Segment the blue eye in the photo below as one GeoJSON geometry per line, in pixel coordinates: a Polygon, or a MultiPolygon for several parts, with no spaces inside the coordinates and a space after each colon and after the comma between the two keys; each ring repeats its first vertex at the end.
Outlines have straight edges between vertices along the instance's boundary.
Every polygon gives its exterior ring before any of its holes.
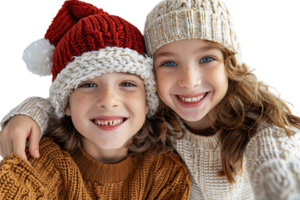
{"type": "MultiPolygon", "coordinates": [[[[211,59],[211,61],[216,60],[211,57],[206,57],[200,60],[200,62],[201,63],[203,63],[204,62],[201,62],[203,60],[211,59]]],[[[210,62],[209,60],[208,62],[210,62]]],[[[204,64],[205,63],[206,63],[205,61],[204,64]]]]}
{"type": "MultiPolygon", "coordinates": [[[[216,59],[212,58],[213,57],[204,57],[206,58],[202,58],[199,63],[205,63],[210,62],[216,59]]],[[[162,66],[173,67],[178,65],[172,61],[169,61],[164,63],[163,62],[162,66]]]]}
{"type": "Polygon", "coordinates": [[[123,83],[122,83],[118,86],[125,87],[134,87],[135,85],[129,82],[125,82],[123,83]]]}
{"type": "MultiPolygon", "coordinates": [[[[91,83],[87,83],[82,85],[79,87],[83,87],[87,86],[88,87],[92,85],[94,85],[96,84],[91,83]]],[[[96,85],[96,86],[97,86],[98,85],[96,85]]]]}
{"type": "Polygon", "coordinates": [[[162,65],[169,67],[174,67],[178,65],[174,62],[170,61],[166,62],[162,65]]]}
{"type": "MultiPolygon", "coordinates": [[[[92,87],[92,85],[96,86],[96,87],[98,86],[92,83],[86,83],[80,86],[81,87],[92,87]]],[[[128,87],[131,85],[134,87],[135,85],[131,83],[127,82],[119,84],[122,85],[124,85],[128,87]]]]}

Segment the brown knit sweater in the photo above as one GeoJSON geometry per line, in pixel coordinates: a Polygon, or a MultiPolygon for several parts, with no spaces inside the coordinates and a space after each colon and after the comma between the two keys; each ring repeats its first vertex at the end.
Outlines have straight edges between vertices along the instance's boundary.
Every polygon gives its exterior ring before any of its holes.
{"type": "Polygon", "coordinates": [[[95,199],[114,199],[123,200],[128,199],[133,200],[150,199],[188,199],[190,190],[190,179],[185,165],[175,153],[171,155],[163,154],[140,157],[129,157],[117,164],[104,164],[95,160],[87,154],[81,149],[75,154],[70,154],[62,149],[49,138],[44,137],[40,143],[40,158],[34,159],[27,153],[31,166],[23,159],[16,154],[12,154],[0,162],[0,199],[95,199]]]}

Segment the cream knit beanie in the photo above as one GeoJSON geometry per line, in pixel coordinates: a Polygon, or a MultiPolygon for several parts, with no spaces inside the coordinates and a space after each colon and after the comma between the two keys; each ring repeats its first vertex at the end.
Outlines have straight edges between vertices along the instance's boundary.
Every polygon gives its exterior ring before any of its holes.
{"type": "Polygon", "coordinates": [[[230,14],[225,4],[220,0],[162,0],[148,15],[146,21],[144,34],[147,52],[150,57],[160,48],[165,45],[172,42],[184,39],[202,39],[217,42],[236,54],[236,57],[239,63],[241,63],[241,55],[240,46],[235,32],[230,14]]]}

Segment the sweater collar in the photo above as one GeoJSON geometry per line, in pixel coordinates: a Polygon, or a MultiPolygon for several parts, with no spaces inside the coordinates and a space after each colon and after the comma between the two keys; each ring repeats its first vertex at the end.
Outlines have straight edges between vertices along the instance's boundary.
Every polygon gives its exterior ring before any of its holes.
{"type": "MultiPolygon", "coordinates": [[[[217,132],[214,134],[212,134],[212,130],[213,129],[209,128],[206,130],[210,132],[208,135],[210,136],[206,136],[198,135],[189,131],[184,124],[182,120],[178,117],[177,116],[178,122],[179,120],[181,126],[185,131],[184,139],[178,141],[181,142],[189,143],[189,146],[202,149],[209,150],[215,149],[220,147],[219,132],[217,132]]],[[[172,129],[173,129],[171,125],[169,123],[168,126],[172,129]]]]}
{"type": "Polygon", "coordinates": [[[121,162],[113,164],[107,164],[101,163],[96,160],[90,156],[85,152],[83,148],[81,148],[75,153],[71,154],[72,157],[78,166],[81,172],[82,176],[85,180],[94,181],[98,182],[99,183],[112,183],[119,182],[127,178],[130,173],[139,165],[140,161],[141,158],[137,157],[128,157],[121,161],[121,162]]]}
{"type": "MultiPolygon", "coordinates": [[[[219,143],[220,143],[219,138],[219,132],[216,133],[212,135],[208,136],[204,136],[195,134],[186,129],[186,127],[182,127],[184,128],[186,133],[184,137],[186,141],[188,141],[191,145],[193,147],[202,148],[208,150],[215,149],[219,147],[220,146],[219,143]]],[[[212,130],[207,130],[210,131],[212,130]]]]}

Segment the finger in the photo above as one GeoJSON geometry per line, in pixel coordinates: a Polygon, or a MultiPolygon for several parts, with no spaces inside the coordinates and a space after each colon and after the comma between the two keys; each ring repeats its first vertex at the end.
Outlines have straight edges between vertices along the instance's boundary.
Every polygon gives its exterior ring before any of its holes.
{"type": "Polygon", "coordinates": [[[3,136],[1,141],[2,141],[3,146],[2,146],[5,153],[5,156],[9,156],[12,152],[13,153],[12,149],[9,147],[12,147],[12,139],[10,138],[6,138],[8,137],[3,136]]]}
{"type": "Polygon", "coordinates": [[[17,154],[27,161],[28,161],[27,158],[25,151],[26,145],[26,136],[27,138],[26,134],[20,134],[18,138],[15,138],[13,145],[13,152],[17,154]]]}
{"type": "Polygon", "coordinates": [[[0,139],[2,150],[3,157],[9,156],[7,155],[6,144],[6,140],[4,136],[5,134],[6,136],[6,131],[5,130],[7,129],[3,128],[0,133],[0,139]]]}
{"type": "Polygon", "coordinates": [[[2,142],[1,143],[2,140],[1,139],[2,131],[0,131],[0,156],[4,158],[5,156],[5,155],[2,142]]]}
{"type": "Polygon", "coordinates": [[[6,157],[5,152],[4,154],[3,146],[0,140],[0,155],[2,158],[6,157]]]}
{"type": "Polygon", "coordinates": [[[35,129],[36,128],[32,128],[31,131],[29,138],[29,151],[32,157],[33,156],[35,158],[39,158],[39,144],[40,130],[39,128],[35,129]]]}

